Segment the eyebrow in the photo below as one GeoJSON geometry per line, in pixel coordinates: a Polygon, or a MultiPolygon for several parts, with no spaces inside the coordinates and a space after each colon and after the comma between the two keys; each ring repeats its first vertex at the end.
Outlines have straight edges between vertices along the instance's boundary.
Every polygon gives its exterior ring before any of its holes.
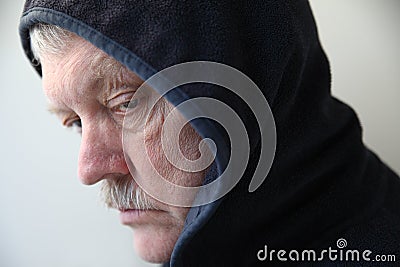
{"type": "Polygon", "coordinates": [[[127,67],[116,61],[117,63],[111,71],[107,67],[101,66],[100,67],[105,75],[105,76],[100,79],[103,83],[103,101],[106,102],[111,94],[118,93],[121,89],[128,88],[133,88],[137,89],[142,85],[144,81],[135,73],[129,70],[127,67]]]}
{"type": "Polygon", "coordinates": [[[48,104],[47,109],[51,114],[59,115],[68,114],[66,113],[71,113],[71,111],[66,109],[61,108],[53,106],[52,104],[48,104]]]}

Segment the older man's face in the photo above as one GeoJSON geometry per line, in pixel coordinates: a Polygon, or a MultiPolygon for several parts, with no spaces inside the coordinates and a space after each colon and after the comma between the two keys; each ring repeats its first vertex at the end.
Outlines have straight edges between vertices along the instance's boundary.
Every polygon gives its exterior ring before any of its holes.
{"type": "MultiPolygon", "coordinates": [[[[122,125],[126,111],[130,108],[129,102],[141,83],[140,79],[121,65],[110,67],[109,63],[113,61],[97,48],[80,38],[76,37],[74,42],[60,55],[46,54],[41,57],[43,76],[43,83],[44,91],[50,102],[50,109],[59,116],[63,124],[69,127],[75,126],[81,129],[82,141],[79,154],[78,174],[83,184],[91,185],[103,180],[104,186],[103,191],[108,205],[121,210],[121,220],[123,224],[130,226],[134,229],[134,242],[136,250],[143,259],[153,262],[160,262],[168,260],[177,239],[182,229],[188,209],[169,206],[149,197],[142,192],[136,193],[137,187],[133,180],[124,157],[122,142],[122,125]],[[137,199],[142,199],[141,203],[136,203],[137,199]]],[[[147,122],[145,131],[139,126],[132,136],[131,145],[135,146],[135,140],[145,140],[148,155],[137,154],[131,156],[132,166],[137,174],[148,179],[152,179],[152,174],[143,158],[148,156],[154,165],[166,179],[182,185],[192,186],[201,184],[204,177],[204,172],[188,173],[178,170],[169,163],[163,155],[160,142],[161,128],[166,113],[172,106],[166,102],[156,106],[156,110],[147,122]]],[[[180,149],[187,158],[192,159],[199,157],[198,145],[201,139],[188,124],[180,134],[182,140],[180,149]]],[[[143,103],[138,102],[134,108],[141,112],[143,103]]],[[[138,141],[138,147],[143,145],[138,141]]]]}

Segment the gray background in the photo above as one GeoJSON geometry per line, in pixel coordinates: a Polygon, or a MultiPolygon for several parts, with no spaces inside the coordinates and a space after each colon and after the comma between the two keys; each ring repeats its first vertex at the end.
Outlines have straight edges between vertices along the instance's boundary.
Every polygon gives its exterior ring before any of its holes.
{"type": "MultiPolygon", "coordinates": [[[[91,266],[108,267],[148,266],[137,258],[132,248],[132,234],[130,229],[120,225],[117,212],[105,210],[98,197],[98,186],[84,186],[79,183],[76,174],[76,163],[80,139],[78,135],[61,127],[57,119],[46,111],[46,101],[41,91],[41,82],[24,57],[18,40],[17,27],[23,1],[0,1],[1,32],[0,53],[1,64],[0,77],[1,84],[0,95],[0,140],[1,144],[0,169],[0,267],[48,267],[52,266],[65,267],[91,266]]],[[[396,0],[352,0],[320,1],[312,0],[312,4],[319,27],[320,36],[331,63],[333,75],[333,93],[356,109],[362,122],[365,143],[396,171],[400,173],[400,160],[397,154],[400,149],[400,123],[399,87],[400,83],[400,32],[397,27],[400,23],[400,3],[396,0]]]]}

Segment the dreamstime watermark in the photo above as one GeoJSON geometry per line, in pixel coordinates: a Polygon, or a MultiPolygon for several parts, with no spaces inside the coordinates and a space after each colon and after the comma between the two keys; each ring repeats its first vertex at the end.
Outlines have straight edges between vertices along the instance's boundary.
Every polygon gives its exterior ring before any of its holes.
{"type": "MultiPolygon", "coordinates": [[[[190,83],[206,83],[223,87],[240,98],[252,112],[257,122],[260,133],[260,157],[248,188],[249,192],[254,192],[263,182],[267,176],[272,164],[275,155],[276,143],[276,131],[275,122],[270,108],[264,95],[254,82],[247,76],[238,70],[229,66],[215,62],[197,61],[174,65],[159,72],[148,79],[137,90],[129,105],[136,106],[139,100],[136,96],[146,98],[147,104],[145,115],[127,112],[124,119],[123,132],[123,142],[124,154],[130,171],[137,184],[149,195],[162,202],[173,206],[186,207],[205,205],[219,199],[232,190],[242,177],[249,163],[250,153],[250,139],[244,123],[240,117],[230,105],[212,97],[197,97],[178,103],[170,113],[178,112],[184,116],[186,121],[175,123],[176,116],[170,115],[166,116],[162,128],[162,135],[161,140],[163,153],[171,165],[178,169],[189,173],[205,170],[213,163],[218,154],[217,146],[225,141],[216,134],[215,139],[204,138],[199,146],[200,158],[196,160],[189,160],[182,155],[179,145],[179,134],[186,123],[196,119],[205,119],[213,121],[223,127],[229,137],[230,149],[230,157],[222,160],[226,166],[218,177],[205,185],[194,187],[186,187],[175,184],[166,179],[150,160],[149,151],[153,148],[147,148],[144,134],[140,135],[135,132],[137,117],[143,116],[145,123],[140,125],[146,127],[148,121],[151,117],[152,111],[156,106],[160,99],[174,89],[190,83]],[[141,160],[145,160],[147,165],[153,165],[152,177],[143,177],[137,171],[131,159],[136,155],[141,155],[141,160]],[[155,97],[148,94],[149,88],[153,89],[159,94],[155,97]],[[212,153],[206,153],[205,144],[212,153]],[[172,134],[171,129],[176,129],[172,134]],[[140,142],[136,140],[142,138],[140,142]]],[[[220,152],[219,156],[225,154],[220,152]]]]}
{"type": "Polygon", "coordinates": [[[365,250],[361,251],[356,249],[346,249],[347,245],[347,239],[341,238],[336,241],[336,248],[329,247],[320,251],[312,250],[284,250],[269,249],[267,245],[262,249],[257,252],[257,259],[260,261],[275,261],[286,262],[290,261],[295,262],[309,262],[325,261],[356,262],[396,262],[396,255],[392,254],[385,255],[379,254],[374,255],[371,250],[365,250]]]}

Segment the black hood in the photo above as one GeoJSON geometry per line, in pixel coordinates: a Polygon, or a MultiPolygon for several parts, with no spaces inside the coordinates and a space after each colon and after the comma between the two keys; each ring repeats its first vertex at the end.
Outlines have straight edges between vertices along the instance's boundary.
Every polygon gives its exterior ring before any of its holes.
{"type": "MultiPolygon", "coordinates": [[[[115,58],[145,80],[164,68],[180,63],[195,61],[211,61],[226,64],[244,73],[259,87],[269,104],[275,120],[277,140],[275,158],[267,178],[255,192],[248,192],[249,184],[260,158],[260,131],[255,116],[243,101],[223,88],[214,85],[196,84],[186,85],[176,89],[176,93],[166,96],[175,105],[189,99],[200,97],[214,98],[229,104],[245,123],[250,145],[250,158],[244,175],[234,189],[221,199],[211,204],[192,208],[188,216],[185,227],[175,246],[170,263],[171,266],[250,266],[258,264],[257,252],[266,246],[276,249],[325,248],[336,245],[336,240],[343,237],[354,247],[393,253],[400,252],[398,242],[393,242],[400,239],[398,199],[394,193],[399,191],[399,179],[371,152],[363,146],[360,123],[352,109],[331,96],[330,90],[331,80],[329,65],[319,41],[315,24],[308,1],[275,1],[263,0],[241,1],[212,0],[206,1],[134,1],[120,0],[86,1],[32,0],[26,2],[20,26],[20,33],[24,49],[29,59],[33,60],[29,37],[29,27],[39,22],[57,25],[77,34],[115,58]],[[394,228],[386,228],[389,223],[394,228]]],[[[191,123],[203,137],[216,138],[218,149],[214,171],[209,172],[207,179],[214,180],[227,163],[231,145],[225,131],[217,123],[207,120],[196,120],[191,123]]],[[[40,65],[35,69],[41,73],[40,65]]]]}

